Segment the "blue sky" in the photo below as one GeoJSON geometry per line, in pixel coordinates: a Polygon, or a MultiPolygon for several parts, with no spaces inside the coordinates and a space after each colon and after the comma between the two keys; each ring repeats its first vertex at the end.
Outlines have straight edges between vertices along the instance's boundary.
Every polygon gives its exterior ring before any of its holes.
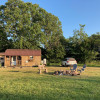
{"type": "MultiPolygon", "coordinates": [[[[79,24],[83,24],[87,25],[85,27],[85,32],[90,36],[95,33],[98,32],[100,32],[100,0],[21,0],[25,2],[30,2],[34,4],[34,3],[39,4],[39,6],[43,8],[48,12],[53,14],[58,17],[62,24],[63,35],[67,38],[71,37],[72,35],[73,37],[73,30],[78,29],[79,29],[79,24]]],[[[6,1],[7,3],[7,0],[0,0],[0,5],[5,4],[6,1]]]]}

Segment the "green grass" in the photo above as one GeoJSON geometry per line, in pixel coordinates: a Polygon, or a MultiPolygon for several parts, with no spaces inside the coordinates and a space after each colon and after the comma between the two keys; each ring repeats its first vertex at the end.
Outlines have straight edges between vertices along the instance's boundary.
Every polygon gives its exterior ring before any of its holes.
{"type": "Polygon", "coordinates": [[[89,66],[94,67],[100,67],[100,61],[98,61],[94,60],[96,61],[92,61],[86,64],[89,66]]]}
{"type": "MultiPolygon", "coordinates": [[[[88,62],[85,64],[89,67],[100,67],[100,61],[95,61],[97,60],[89,62],[88,62]]],[[[83,66],[83,64],[78,64],[79,66],[83,66]]]]}
{"type": "MultiPolygon", "coordinates": [[[[100,67],[100,62],[95,60],[94,61],[88,62],[86,64],[88,67],[100,67]]],[[[61,62],[57,63],[50,63],[46,65],[51,66],[56,66],[54,67],[58,66],[61,66],[61,62]]],[[[79,66],[83,66],[84,64],[78,63],[79,66]]]]}
{"type": "MultiPolygon", "coordinates": [[[[21,68],[23,69],[17,68],[14,69],[10,68],[0,68],[0,100],[100,100],[100,68],[95,67],[95,68],[92,67],[86,68],[85,72],[78,76],[72,76],[62,75],[62,76],[47,74],[42,74],[40,75],[36,72],[38,72],[38,68],[34,68],[28,67],[30,68],[21,68]]],[[[55,71],[56,70],[69,70],[69,68],[67,67],[48,67],[48,72],[51,73],[55,71]]]]}

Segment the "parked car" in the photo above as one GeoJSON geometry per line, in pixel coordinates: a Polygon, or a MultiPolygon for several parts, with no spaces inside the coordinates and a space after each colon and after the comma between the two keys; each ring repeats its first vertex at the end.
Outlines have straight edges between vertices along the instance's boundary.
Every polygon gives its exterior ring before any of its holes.
{"type": "Polygon", "coordinates": [[[62,66],[70,66],[78,63],[77,62],[75,59],[75,58],[65,58],[62,62],[62,66]]]}

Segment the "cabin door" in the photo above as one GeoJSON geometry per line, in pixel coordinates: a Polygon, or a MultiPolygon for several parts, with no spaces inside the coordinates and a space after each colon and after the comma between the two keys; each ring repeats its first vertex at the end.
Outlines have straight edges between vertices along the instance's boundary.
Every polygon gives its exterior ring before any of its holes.
{"type": "Polygon", "coordinates": [[[17,56],[17,65],[20,66],[21,66],[21,56],[17,56]]]}
{"type": "Polygon", "coordinates": [[[12,56],[12,60],[11,64],[12,66],[16,66],[16,56],[12,56]]]}

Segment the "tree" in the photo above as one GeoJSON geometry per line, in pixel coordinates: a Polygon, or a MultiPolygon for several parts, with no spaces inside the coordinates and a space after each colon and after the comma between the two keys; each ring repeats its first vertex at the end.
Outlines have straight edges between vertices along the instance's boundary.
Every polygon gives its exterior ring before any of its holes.
{"type": "Polygon", "coordinates": [[[70,51],[71,55],[72,55],[79,61],[85,63],[88,61],[89,61],[94,58],[97,54],[97,52],[93,52],[95,51],[90,49],[91,48],[90,44],[90,40],[88,39],[88,35],[85,33],[84,28],[85,25],[81,25],[80,23],[80,30],[74,30],[74,36],[69,39],[70,41],[70,51]]]}
{"type": "MultiPolygon", "coordinates": [[[[30,2],[24,3],[23,1],[19,0],[7,0],[9,1],[4,4],[6,5],[1,5],[0,8],[0,21],[2,26],[5,30],[6,35],[7,33],[7,38],[10,38],[13,42],[14,48],[25,49],[25,48],[30,49],[39,49],[40,47],[46,50],[47,51],[51,51],[51,49],[53,53],[54,58],[55,56],[54,51],[55,53],[55,46],[56,48],[56,49],[61,47],[60,38],[62,36],[63,36],[62,28],[61,23],[58,18],[50,13],[49,13],[42,8],[38,6],[40,5],[29,3],[30,2]],[[59,44],[57,47],[56,44],[59,44]],[[54,49],[53,51],[52,48],[54,49]]],[[[50,53],[45,54],[47,55],[47,59],[49,57],[50,59],[50,53]]],[[[60,56],[64,55],[60,53],[59,52],[59,57],[60,56]]],[[[61,49],[58,51],[61,52],[62,49],[61,49]]],[[[57,58],[58,56],[58,55],[56,56],[57,58]]]]}
{"type": "Polygon", "coordinates": [[[100,32],[97,32],[97,33],[90,36],[89,39],[91,42],[90,43],[92,51],[93,50],[96,52],[98,52],[98,54],[96,58],[96,60],[100,60],[100,32]]]}
{"type": "Polygon", "coordinates": [[[60,41],[59,39],[57,42],[56,38],[52,38],[52,39],[53,40],[48,42],[48,46],[46,50],[47,52],[46,56],[50,62],[56,62],[56,63],[60,62],[63,57],[64,59],[65,54],[65,50],[63,46],[60,41]]]}
{"type": "Polygon", "coordinates": [[[15,48],[24,48],[37,47],[37,45],[38,45],[40,41],[37,40],[39,40],[39,36],[41,36],[41,28],[39,24],[40,23],[37,23],[35,19],[37,18],[38,20],[37,14],[39,7],[38,5],[33,5],[30,3],[24,3],[23,1],[19,0],[8,0],[8,1],[5,5],[0,7],[1,14],[0,15],[2,16],[0,20],[3,22],[3,27],[5,28],[5,32],[10,36],[8,37],[12,39],[14,44],[15,48]]]}
{"type": "Polygon", "coordinates": [[[90,36],[89,38],[91,41],[91,49],[94,49],[95,51],[99,51],[100,45],[100,33],[98,31],[97,33],[90,36]]]}
{"type": "Polygon", "coordinates": [[[5,33],[3,28],[1,26],[0,29],[0,52],[3,52],[7,49],[12,48],[12,41],[9,39],[8,41],[7,37],[6,33],[5,33]]]}

